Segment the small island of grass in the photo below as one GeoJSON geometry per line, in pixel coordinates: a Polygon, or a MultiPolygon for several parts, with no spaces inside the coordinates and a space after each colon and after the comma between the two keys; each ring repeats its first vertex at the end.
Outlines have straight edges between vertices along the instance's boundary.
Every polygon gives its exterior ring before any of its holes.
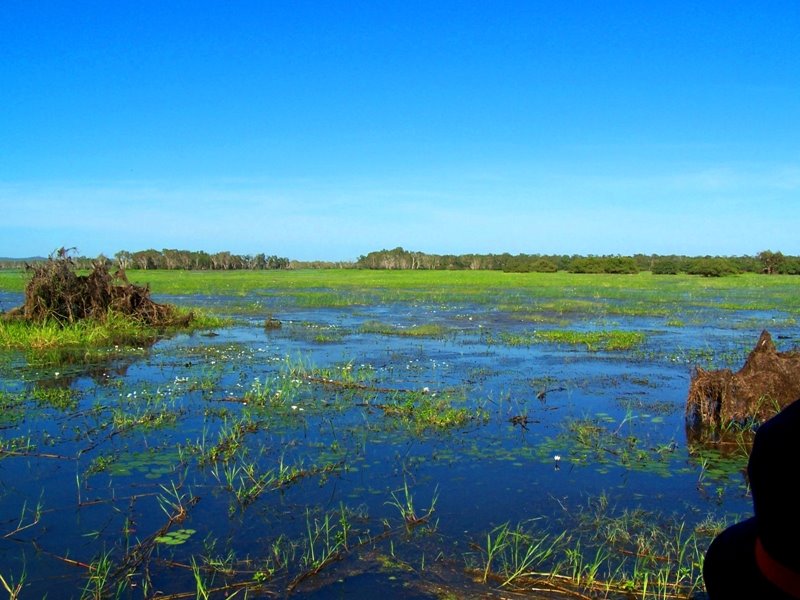
{"type": "Polygon", "coordinates": [[[134,345],[152,342],[160,336],[170,332],[213,328],[224,324],[223,320],[169,304],[162,304],[151,300],[149,287],[131,284],[121,269],[112,274],[106,261],[96,260],[88,274],[80,274],[68,251],[62,248],[46,261],[31,267],[32,276],[26,285],[24,304],[0,315],[0,348],[37,350],[81,347],[94,348],[118,345],[134,345]]]}

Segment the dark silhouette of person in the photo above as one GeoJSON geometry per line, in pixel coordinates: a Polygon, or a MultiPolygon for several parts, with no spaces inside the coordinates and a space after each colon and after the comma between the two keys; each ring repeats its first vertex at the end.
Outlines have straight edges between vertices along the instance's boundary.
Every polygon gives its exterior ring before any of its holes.
{"type": "Polygon", "coordinates": [[[706,552],[703,574],[709,600],[766,600],[800,599],[800,495],[797,491],[800,480],[797,476],[800,465],[800,400],[797,400],[760,426],[756,432],[747,468],[753,500],[754,516],[727,528],[714,539],[706,552]]]}

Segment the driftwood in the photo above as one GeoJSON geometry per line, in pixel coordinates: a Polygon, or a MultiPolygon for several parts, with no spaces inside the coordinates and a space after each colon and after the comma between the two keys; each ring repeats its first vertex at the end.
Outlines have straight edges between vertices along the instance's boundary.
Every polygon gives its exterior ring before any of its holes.
{"type": "Polygon", "coordinates": [[[41,322],[52,320],[64,325],[88,319],[103,322],[111,312],[122,314],[150,326],[185,326],[192,320],[192,314],[180,315],[173,305],[155,303],[150,297],[150,288],[131,284],[122,269],[111,275],[104,260],[95,261],[88,275],[77,275],[76,266],[66,250],[62,249],[45,262],[28,268],[33,274],[26,287],[24,304],[4,314],[2,318],[41,322]]]}
{"type": "Polygon", "coordinates": [[[765,329],[761,334],[755,347],[750,353],[743,367],[736,374],[727,369],[707,371],[697,367],[693,373],[689,389],[686,410],[687,423],[690,427],[720,429],[732,423],[758,423],[763,422],[800,397],[800,351],[778,352],[769,333],[765,329]]]}

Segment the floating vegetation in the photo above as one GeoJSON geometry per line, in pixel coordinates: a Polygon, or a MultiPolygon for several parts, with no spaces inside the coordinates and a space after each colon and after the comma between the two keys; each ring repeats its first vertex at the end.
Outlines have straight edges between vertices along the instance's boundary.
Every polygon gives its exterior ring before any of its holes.
{"type": "Polygon", "coordinates": [[[675,439],[663,442],[656,442],[639,435],[640,427],[634,427],[634,420],[648,421],[650,425],[657,425],[661,422],[650,415],[634,415],[630,413],[618,424],[610,415],[599,414],[592,418],[573,419],[567,420],[564,426],[565,431],[554,438],[547,438],[539,447],[537,451],[541,461],[550,462],[554,453],[562,453],[565,461],[579,465],[592,465],[598,472],[605,473],[613,466],[631,470],[653,473],[665,477],[671,477],[679,470],[675,465],[677,444],[675,439]]]}
{"type": "Polygon", "coordinates": [[[418,433],[428,429],[448,429],[462,427],[473,421],[481,422],[488,418],[486,411],[480,408],[472,410],[466,407],[456,405],[464,402],[464,396],[450,392],[445,392],[438,394],[424,389],[420,391],[413,391],[394,394],[387,404],[371,404],[382,411],[388,416],[397,418],[404,424],[418,433]]]}
{"type": "Polygon", "coordinates": [[[24,404],[24,398],[19,394],[14,394],[0,390],[0,429],[5,428],[9,428],[19,423],[25,417],[24,404]]]}
{"type": "Polygon", "coordinates": [[[176,530],[167,532],[163,535],[157,536],[154,539],[155,543],[173,546],[181,545],[185,543],[197,532],[193,529],[178,529],[176,530]]]}
{"type": "Polygon", "coordinates": [[[152,449],[144,452],[138,452],[128,455],[104,457],[100,456],[95,459],[89,469],[89,473],[107,470],[113,476],[122,477],[141,476],[147,479],[157,479],[174,472],[178,465],[178,457],[177,452],[164,449],[152,449]]]}
{"type": "Polygon", "coordinates": [[[26,455],[36,450],[36,447],[29,436],[8,437],[4,437],[0,437],[0,459],[6,456],[21,455],[26,455]]]}

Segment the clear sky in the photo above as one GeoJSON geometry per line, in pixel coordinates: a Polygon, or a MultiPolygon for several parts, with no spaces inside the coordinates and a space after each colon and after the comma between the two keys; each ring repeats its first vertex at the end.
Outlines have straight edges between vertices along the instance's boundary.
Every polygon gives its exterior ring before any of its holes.
{"type": "Polygon", "coordinates": [[[0,7],[0,256],[46,255],[64,245],[86,256],[158,248],[274,254],[300,260],[353,260],[370,251],[398,246],[433,253],[493,253],[753,255],[764,249],[800,255],[800,0],[604,1],[400,0],[396,1],[2,0],[0,7]]]}

